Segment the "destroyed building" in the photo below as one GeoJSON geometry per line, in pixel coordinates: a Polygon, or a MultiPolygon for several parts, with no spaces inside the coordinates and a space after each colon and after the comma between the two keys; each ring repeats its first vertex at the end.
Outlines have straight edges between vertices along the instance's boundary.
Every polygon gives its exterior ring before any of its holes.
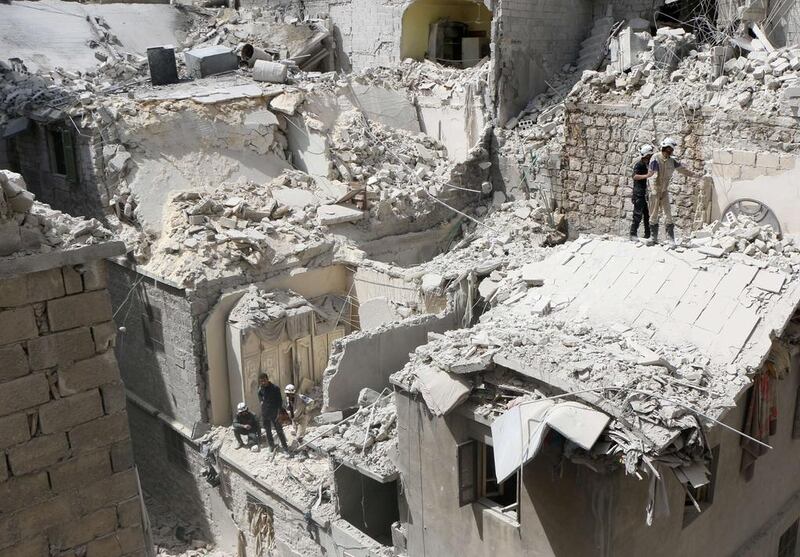
{"type": "Polygon", "coordinates": [[[38,200],[68,214],[92,218],[78,236],[113,234],[125,243],[124,252],[105,253],[117,339],[115,351],[124,383],[133,449],[157,550],[232,555],[644,554],[792,555],[797,541],[792,419],[798,380],[794,361],[797,264],[795,164],[800,57],[793,2],[452,0],[255,2],[175,4],[80,4],[44,0],[0,3],[0,31],[10,54],[0,64],[0,166],[20,173],[38,200]],[[630,168],[641,143],[657,144],[666,135],[676,137],[684,165],[708,176],[700,183],[677,177],[670,186],[680,241],[675,249],[641,246],[594,234],[624,235],[631,216],[630,168]],[[285,427],[291,453],[238,448],[229,427],[240,402],[258,414],[258,380],[263,372],[282,390],[291,384],[310,401],[300,422],[285,427]],[[777,430],[764,437],[761,428],[764,404],[778,410],[777,430]]]}

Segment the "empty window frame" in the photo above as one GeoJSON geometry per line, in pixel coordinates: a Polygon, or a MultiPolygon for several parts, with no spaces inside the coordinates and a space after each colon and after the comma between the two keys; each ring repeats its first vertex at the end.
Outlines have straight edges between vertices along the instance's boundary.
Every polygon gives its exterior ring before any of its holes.
{"type": "Polygon", "coordinates": [[[796,521],[780,536],[777,557],[795,557],[796,552],[798,529],[798,521],[796,521]]]}
{"type": "Polygon", "coordinates": [[[498,482],[495,471],[493,450],[491,446],[478,441],[472,440],[458,445],[458,464],[459,504],[463,506],[470,503],[479,502],[518,522],[519,518],[519,471],[502,482],[498,482]]]}
{"type": "Polygon", "coordinates": [[[713,503],[716,484],[717,468],[720,449],[718,445],[711,450],[712,456],[709,468],[709,483],[699,487],[695,487],[690,484],[685,485],[686,491],[683,526],[685,526],[692,522],[701,513],[696,509],[699,505],[701,512],[706,511],[713,503]]]}
{"type": "Polygon", "coordinates": [[[56,128],[47,128],[47,136],[49,153],[50,167],[52,173],[58,175],[64,176],[68,182],[77,182],[77,171],[75,147],[73,136],[69,131],[56,128]]]}

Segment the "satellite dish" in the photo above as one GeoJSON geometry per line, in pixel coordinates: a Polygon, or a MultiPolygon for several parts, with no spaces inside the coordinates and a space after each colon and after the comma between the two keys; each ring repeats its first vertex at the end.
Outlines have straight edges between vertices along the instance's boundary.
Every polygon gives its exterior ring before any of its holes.
{"type": "Polygon", "coordinates": [[[722,213],[722,220],[726,222],[731,222],[735,220],[737,216],[742,215],[747,216],[761,226],[770,225],[777,235],[781,234],[781,228],[778,219],[772,210],[762,202],[753,199],[743,198],[732,202],[727,207],[722,213]]]}

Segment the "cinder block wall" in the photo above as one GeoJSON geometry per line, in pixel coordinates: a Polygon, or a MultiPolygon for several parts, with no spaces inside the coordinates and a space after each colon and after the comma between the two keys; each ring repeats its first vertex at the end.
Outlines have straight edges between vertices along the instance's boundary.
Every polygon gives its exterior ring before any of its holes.
{"type": "Polygon", "coordinates": [[[116,334],[106,282],[104,260],[79,267],[66,266],[0,281],[0,557],[16,557],[61,555],[95,557],[139,556],[146,554],[140,495],[129,435],[125,394],[112,348],[116,334]]]}
{"type": "Polygon", "coordinates": [[[102,219],[105,215],[105,210],[108,205],[108,196],[104,186],[97,182],[103,176],[102,155],[97,156],[102,147],[89,132],[84,130],[81,135],[73,132],[73,137],[78,178],[77,184],[68,182],[65,177],[54,173],[51,166],[51,158],[47,140],[48,128],[40,124],[34,124],[26,133],[16,136],[13,140],[11,148],[15,149],[19,166],[18,172],[24,177],[29,189],[35,194],[38,200],[68,214],[102,219]]]}
{"type": "Polygon", "coordinates": [[[168,416],[178,421],[189,429],[197,422],[206,420],[206,396],[205,392],[203,344],[199,318],[193,316],[193,308],[184,291],[146,277],[116,264],[109,265],[109,288],[117,313],[115,320],[117,325],[124,328],[115,347],[123,378],[128,389],[168,416]]]}
{"type": "Polygon", "coordinates": [[[547,86],[545,81],[561,70],[562,66],[576,62],[581,43],[592,32],[594,4],[593,0],[502,0],[494,13],[499,37],[495,38],[494,48],[495,62],[498,66],[498,121],[501,125],[521,111],[534,96],[544,91],[547,86]]]}

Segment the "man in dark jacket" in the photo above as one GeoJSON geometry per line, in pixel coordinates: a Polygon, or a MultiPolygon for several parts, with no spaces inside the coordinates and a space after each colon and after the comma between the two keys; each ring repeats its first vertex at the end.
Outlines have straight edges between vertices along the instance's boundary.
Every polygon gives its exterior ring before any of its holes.
{"type": "Polygon", "coordinates": [[[266,374],[260,374],[259,379],[260,387],[258,391],[258,395],[261,406],[262,420],[266,434],[267,442],[270,449],[274,449],[274,442],[271,429],[272,431],[273,426],[284,451],[288,452],[288,448],[286,438],[281,425],[278,421],[278,415],[283,406],[283,402],[280,388],[276,385],[271,383],[266,374]]]}
{"type": "Polygon", "coordinates": [[[242,448],[244,444],[242,440],[242,435],[247,436],[249,445],[259,445],[261,436],[260,431],[260,426],[256,417],[248,408],[244,402],[240,402],[237,407],[237,413],[234,418],[233,425],[234,434],[237,441],[237,448],[242,448]]]}
{"type": "Polygon", "coordinates": [[[649,163],[654,151],[652,145],[643,145],[640,149],[641,158],[636,163],[633,168],[633,192],[632,196],[633,206],[633,217],[630,232],[630,239],[633,241],[638,241],[638,231],[640,223],[644,220],[644,238],[649,239],[651,235],[650,226],[650,218],[647,195],[647,189],[648,185],[647,181],[649,174],[649,163]]]}

